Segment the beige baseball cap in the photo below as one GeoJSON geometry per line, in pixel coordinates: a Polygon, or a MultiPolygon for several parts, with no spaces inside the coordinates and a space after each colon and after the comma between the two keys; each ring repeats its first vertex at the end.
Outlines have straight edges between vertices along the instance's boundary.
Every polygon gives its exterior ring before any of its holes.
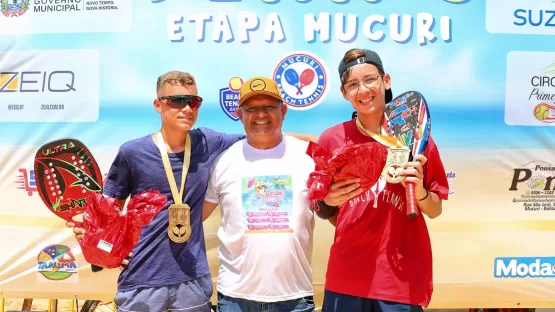
{"type": "Polygon", "coordinates": [[[259,76],[255,76],[243,83],[240,89],[239,96],[238,106],[241,106],[246,100],[255,95],[260,95],[262,94],[270,96],[283,102],[283,99],[278,86],[274,80],[265,77],[259,76]]]}

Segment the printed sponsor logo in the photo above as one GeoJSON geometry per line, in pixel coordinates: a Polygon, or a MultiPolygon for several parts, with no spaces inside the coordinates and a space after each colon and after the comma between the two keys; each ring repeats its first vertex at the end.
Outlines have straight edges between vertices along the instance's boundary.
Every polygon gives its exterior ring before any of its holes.
{"type": "Polygon", "coordinates": [[[234,121],[240,120],[236,113],[236,111],[238,108],[239,91],[244,81],[239,77],[234,77],[229,80],[228,87],[220,89],[220,93],[219,97],[220,105],[223,111],[228,117],[234,121]]]}
{"type": "Polygon", "coordinates": [[[486,0],[486,30],[491,33],[510,34],[555,35],[555,1],[551,0],[536,0],[532,1],[512,0],[486,0]]]}
{"type": "Polygon", "coordinates": [[[298,110],[304,110],[313,108],[320,104],[324,99],[329,88],[326,66],[324,62],[311,53],[302,51],[292,53],[279,61],[275,69],[272,77],[277,82],[285,102],[290,108],[298,110]]]}
{"type": "Polygon", "coordinates": [[[454,187],[453,188],[453,183],[457,176],[456,172],[452,170],[446,173],[446,178],[447,176],[449,186],[449,190],[448,194],[451,195],[455,194],[454,187]]]}
{"type": "Polygon", "coordinates": [[[495,259],[494,270],[494,276],[497,278],[523,278],[527,277],[536,278],[550,278],[555,277],[555,257],[500,257],[495,259]]]}
{"type": "Polygon", "coordinates": [[[509,188],[509,191],[514,192],[513,203],[517,203],[523,207],[525,211],[544,211],[555,210],[555,166],[551,163],[539,160],[535,160],[525,164],[522,166],[513,170],[513,174],[509,188]]]}
{"type": "Polygon", "coordinates": [[[70,248],[64,245],[54,244],[46,247],[41,250],[37,258],[37,272],[40,278],[48,280],[57,281],[66,280],[75,275],[77,275],[78,268],[76,260],[70,248]]]}
{"type": "Polygon", "coordinates": [[[35,51],[10,51],[0,53],[0,59],[5,60],[0,68],[0,122],[96,122],[99,114],[99,58],[97,50],[37,50],[35,51]]]}
{"type": "Polygon", "coordinates": [[[22,15],[28,11],[29,9],[30,0],[0,0],[0,11],[4,16],[9,17],[18,17],[22,15]]]}
{"type": "Polygon", "coordinates": [[[24,190],[27,192],[28,196],[32,196],[34,192],[37,192],[37,189],[35,177],[35,173],[34,169],[20,168],[18,169],[18,173],[16,176],[16,188],[19,189],[24,190]]]}
{"type": "Polygon", "coordinates": [[[132,0],[7,0],[0,0],[0,24],[0,35],[17,35],[28,34],[61,33],[106,32],[126,32],[130,30],[132,21],[132,0]],[[99,19],[103,23],[98,23],[99,19]]]}
{"type": "Polygon", "coordinates": [[[507,70],[506,87],[505,110],[505,120],[508,125],[528,126],[555,126],[555,53],[551,52],[517,51],[512,51],[507,56],[507,70]]]}

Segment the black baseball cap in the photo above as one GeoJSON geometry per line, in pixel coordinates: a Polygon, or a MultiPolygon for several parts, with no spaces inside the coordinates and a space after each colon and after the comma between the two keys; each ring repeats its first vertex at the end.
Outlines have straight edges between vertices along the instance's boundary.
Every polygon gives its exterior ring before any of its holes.
{"type": "MultiPolygon", "coordinates": [[[[366,49],[361,49],[365,52],[365,56],[356,59],[348,63],[344,63],[343,60],[340,63],[338,69],[340,78],[347,69],[351,67],[356,65],[365,63],[370,64],[375,66],[383,73],[385,73],[381,59],[377,53],[373,51],[366,49]]],[[[385,103],[387,104],[393,100],[392,89],[385,89],[385,103]]]]}

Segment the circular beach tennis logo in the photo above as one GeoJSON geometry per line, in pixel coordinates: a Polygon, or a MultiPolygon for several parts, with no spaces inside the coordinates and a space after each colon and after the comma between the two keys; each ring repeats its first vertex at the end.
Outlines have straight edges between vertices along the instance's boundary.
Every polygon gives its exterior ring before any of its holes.
{"type": "Polygon", "coordinates": [[[244,81],[239,77],[232,77],[229,81],[227,87],[220,89],[220,97],[219,95],[220,106],[225,114],[234,121],[240,120],[236,112],[238,105],[239,92],[242,85],[244,81]]]}
{"type": "Polygon", "coordinates": [[[300,110],[310,109],[320,104],[324,98],[329,88],[326,65],[314,55],[304,51],[290,53],[278,63],[274,71],[273,78],[277,83],[279,87],[286,104],[293,109],[300,110]]]}

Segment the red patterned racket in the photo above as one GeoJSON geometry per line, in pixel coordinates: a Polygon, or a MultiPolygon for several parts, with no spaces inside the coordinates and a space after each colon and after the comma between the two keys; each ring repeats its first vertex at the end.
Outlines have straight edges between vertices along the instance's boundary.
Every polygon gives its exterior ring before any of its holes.
{"type": "MultiPolygon", "coordinates": [[[[34,165],[36,183],[38,192],[42,200],[49,210],[57,216],[69,222],[75,223],[78,227],[82,227],[82,222],[73,220],[74,217],[83,213],[88,194],[102,191],[102,176],[98,165],[88,148],[81,141],[71,138],[64,138],[47,143],[40,147],[35,156],[34,165]]],[[[93,271],[99,271],[103,269],[93,265],[93,271]]]]}

